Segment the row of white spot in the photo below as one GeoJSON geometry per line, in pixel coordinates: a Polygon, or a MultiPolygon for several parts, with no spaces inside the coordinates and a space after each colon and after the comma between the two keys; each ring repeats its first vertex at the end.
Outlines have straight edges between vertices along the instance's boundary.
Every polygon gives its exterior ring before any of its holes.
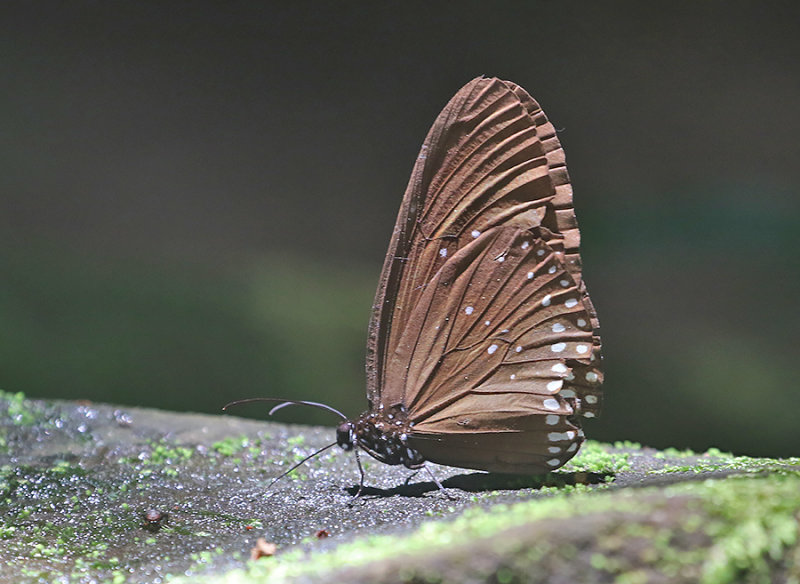
{"type": "MultiPolygon", "coordinates": [[[[529,271],[526,275],[527,279],[533,279],[535,275],[535,271],[529,271]]],[[[550,274],[554,274],[556,272],[557,268],[554,264],[548,270],[549,275],[550,274]]],[[[560,281],[564,287],[568,286],[569,282],[565,280],[560,281]],[[562,283],[566,281],[566,285],[562,283]]]]}
{"type": "MultiPolygon", "coordinates": [[[[477,239],[481,234],[480,230],[475,229],[470,234],[473,239],[477,239]]],[[[440,248],[439,255],[444,258],[447,257],[447,248],[440,248]]],[[[529,245],[529,244],[526,240],[522,245],[522,249],[526,249],[529,245]]],[[[497,258],[501,263],[504,259],[503,256],[497,258]]]]}
{"type": "MultiPolygon", "coordinates": [[[[532,280],[535,275],[535,271],[529,271],[526,275],[527,279],[532,280]]],[[[548,270],[548,274],[553,274],[556,272],[557,268],[554,264],[548,270]]],[[[561,280],[560,283],[563,287],[569,286],[569,282],[566,280],[561,280]]]]}
{"type": "MultiPolygon", "coordinates": [[[[556,380],[548,383],[547,389],[554,393],[561,389],[564,380],[556,380]]],[[[551,371],[558,373],[565,373],[569,370],[563,363],[557,363],[551,367],[551,371]]],[[[599,377],[597,373],[593,371],[589,371],[585,374],[585,378],[589,383],[594,383],[598,381],[599,377]]],[[[564,378],[568,381],[574,380],[574,375],[570,372],[568,376],[564,378]]],[[[515,380],[517,375],[513,372],[510,376],[510,380],[515,380]]],[[[567,397],[574,397],[574,395],[566,396],[567,397]]],[[[568,392],[572,390],[564,390],[568,392]]]]}
{"type": "MultiPolygon", "coordinates": [[[[470,234],[473,239],[477,239],[481,235],[481,231],[476,229],[472,230],[470,234]]],[[[446,258],[448,254],[447,248],[440,248],[439,254],[442,258],[446,258]]],[[[521,245],[521,249],[526,250],[530,246],[530,242],[526,240],[521,245]]],[[[540,249],[535,253],[540,257],[544,256],[546,252],[545,249],[540,249]]],[[[496,260],[499,262],[503,262],[505,258],[505,254],[497,257],[496,260]]],[[[555,272],[555,266],[552,266],[549,271],[551,274],[555,272]]],[[[529,274],[529,278],[531,277],[529,274]]]]}
{"type": "MultiPolygon", "coordinates": [[[[543,405],[547,410],[556,411],[560,408],[559,402],[553,398],[548,398],[543,401],[543,405]]],[[[558,423],[558,416],[552,415],[548,415],[545,422],[549,425],[554,425],[558,423]]],[[[597,396],[589,394],[584,397],[585,401],[589,404],[596,404],[598,400],[597,396]]],[[[575,397],[574,391],[570,390],[565,390],[561,392],[561,397],[575,397]],[[566,395],[568,391],[570,395],[566,395]]],[[[594,412],[583,412],[584,417],[594,417],[594,412]]]]}
{"type": "MultiPolygon", "coordinates": [[[[578,300],[574,298],[569,298],[565,300],[564,305],[568,308],[572,308],[578,304],[578,300]]],[[[551,305],[552,298],[552,294],[548,294],[543,297],[541,302],[542,306],[546,307],[551,305]]]]}
{"type": "MultiPolygon", "coordinates": [[[[570,430],[563,433],[557,432],[548,433],[547,437],[550,442],[557,442],[566,440],[571,441],[575,439],[576,433],[570,430]]],[[[563,463],[559,458],[553,458],[548,460],[547,459],[547,464],[553,467],[557,467],[563,463]]],[[[552,454],[559,454],[563,448],[553,445],[548,447],[548,452],[552,454]]],[[[578,442],[572,442],[569,447],[565,448],[567,453],[572,453],[576,451],[578,447],[578,442]]],[[[548,416],[549,419],[552,416],[548,416]]]]}
{"type": "MultiPolygon", "coordinates": [[[[552,344],[550,348],[553,353],[561,353],[566,349],[567,345],[565,342],[557,342],[559,343],[552,344]]],[[[578,354],[586,354],[589,350],[589,346],[585,344],[579,344],[574,348],[578,354]]],[[[491,355],[495,353],[499,347],[497,344],[492,344],[487,348],[487,353],[491,355]]],[[[515,348],[515,352],[520,353],[524,349],[520,344],[515,348]]],[[[593,381],[596,381],[596,373],[595,378],[593,381]]]]}
{"type": "MultiPolygon", "coordinates": [[[[552,352],[557,353],[563,352],[567,346],[565,342],[557,342],[559,343],[552,344],[550,348],[552,352]]],[[[578,344],[575,348],[576,352],[583,355],[589,351],[589,346],[584,344],[578,344]]],[[[498,348],[498,344],[493,344],[488,347],[487,352],[489,354],[494,354],[498,348]]],[[[519,353],[524,349],[520,344],[515,348],[515,352],[519,353]]]]}
{"type": "MultiPolygon", "coordinates": [[[[564,363],[556,363],[550,369],[556,373],[569,373],[564,379],[553,380],[547,383],[546,388],[551,394],[560,393],[561,397],[566,398],[573,398],[577,397],[575,391],[571,389],[563,389],[564,380],[570,381],[574,379],[574,375],[564,363]]],[[[559,409],[559,405],[558,401],[552,398],[548,398],[543,401],[543,406],[551,411],[555,411],[559,409]]],[[[599,375],[594,371],[587,371],[584,378],[591,383],[596,383],[599,379],[599,375]]],[[[558,424],[559,416],[549,414],[546,418],[546,424],[553,425],[558,424]]],[[[587,404],[596,404],[598,400],[597,396],[588,393],[584,398],[587,404]]],[[[583,412],[584,417],[594,417],[594,412],[583,412]]],[[[512,373],[509,377],[512,381],[516,379],[516,374],[512,373]]]]}

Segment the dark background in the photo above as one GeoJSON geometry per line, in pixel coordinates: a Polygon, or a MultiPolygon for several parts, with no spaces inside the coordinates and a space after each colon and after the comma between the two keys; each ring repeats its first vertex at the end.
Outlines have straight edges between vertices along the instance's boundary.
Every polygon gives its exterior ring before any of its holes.
{"type": "MultiPolygon", "coordinates": [[[[798,455],[800,446],[798,340],[800,281],[800,113],[800,12],[796,3],[682,2],[357,3],[353,2],[47,2],[2,3],[0,23],[0,388],[40,396],[213,412],[229,400],[252,395],[319,399],[355,415],[364,407],[363,354],[371,300],[399,202],[419,146],[439,110],[464,83],[481,73],[514,80],[536,96],[558,129],[568,157],[582,233],[585,274],[603,329],[607,398],[603,417],[587,426],[591,438],[632,439],[656,446],[717,447],[753,455],[798,455]]],[[[285,410],[284,420],[333,423],[325,413],[285,410]]]]}

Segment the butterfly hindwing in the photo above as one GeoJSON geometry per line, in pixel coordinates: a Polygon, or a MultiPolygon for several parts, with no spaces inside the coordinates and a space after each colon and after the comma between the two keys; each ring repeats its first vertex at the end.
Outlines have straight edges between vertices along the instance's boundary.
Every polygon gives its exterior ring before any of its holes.
{"type": "Polygon", "coordinates": [[[415,445],[427,459],[447,464],[510,472],[503,460],[513,450],[515,472],[543,472],[571,456],[570,447],[581,440],[576,418],[583,414],[583,390],[574,385],[575,373],[570,363],[591,367],[593,340],[588,312],[580,302],[577,287],[559,257],[532,231],[501,226],[487,232],[452,258],[433,278],[409,319],[409,325],[387,367],[387,396],[404,392],[401,399],[415,428],[412,434],[415,445]],[[470,451],[470,464],[435,453],[457,443],[456,451],[470,451]],[[499,450],[486,446],[504,442],[507,447],[499,450]]]}

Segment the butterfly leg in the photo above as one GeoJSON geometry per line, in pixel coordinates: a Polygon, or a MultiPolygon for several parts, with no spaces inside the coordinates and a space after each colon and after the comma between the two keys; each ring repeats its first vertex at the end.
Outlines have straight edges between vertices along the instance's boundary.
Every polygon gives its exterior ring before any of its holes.
{"type": "Polygon", "coordinates": [[[355,495],[353,496],[352,501],[354,501],[361,496],[363,491],[365,478],[365,474],[360,458],[358,449],[356,448],[354,451],[360,475],[359,487],[355,495]]]}
{"type": "Polygon", "coordinates": [[[412,474],[408,476],[404,482],[404,486],[408,486],[412,478],[413,478],[418,474],[419,470],[415,470],[412,474]]]}
{"type": "Polygon", "coordinates": [[[449,493],[449,491],[444,487],[431,470],[427,465],[423,464],[422,468],[426,471],[442,493],[450,500],[457,500],[457,498],[449,493]]]}

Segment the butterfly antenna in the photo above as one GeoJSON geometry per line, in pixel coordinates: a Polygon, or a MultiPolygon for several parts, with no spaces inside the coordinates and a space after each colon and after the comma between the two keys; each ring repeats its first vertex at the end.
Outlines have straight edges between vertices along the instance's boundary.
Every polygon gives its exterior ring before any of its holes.
{"type": "Polygon", "coordinates": [[[337,444],[338,443],[334,442],[322,448],[307,456],[287,470],[275,478],[267,485],[266,489],[268,489],[280,479],[284,477],[299,467],[303,464],[310,459],[314,457],[337,444]]]}
{"type": "Polygon", "coordinates": [[[281,402],[269,411],[270,415],[283,408],[290,405],[305,405],[322,409],[329,411],[339,416],[343,420],[348,419],[342,412],[326,404],[315,402],[299,400],[288,400],[281,398],[266,398],[261,397],[257,398],[249,398],[230,402],[223,407],[223,412],[230,407],[255,402],[281,402]]]}

